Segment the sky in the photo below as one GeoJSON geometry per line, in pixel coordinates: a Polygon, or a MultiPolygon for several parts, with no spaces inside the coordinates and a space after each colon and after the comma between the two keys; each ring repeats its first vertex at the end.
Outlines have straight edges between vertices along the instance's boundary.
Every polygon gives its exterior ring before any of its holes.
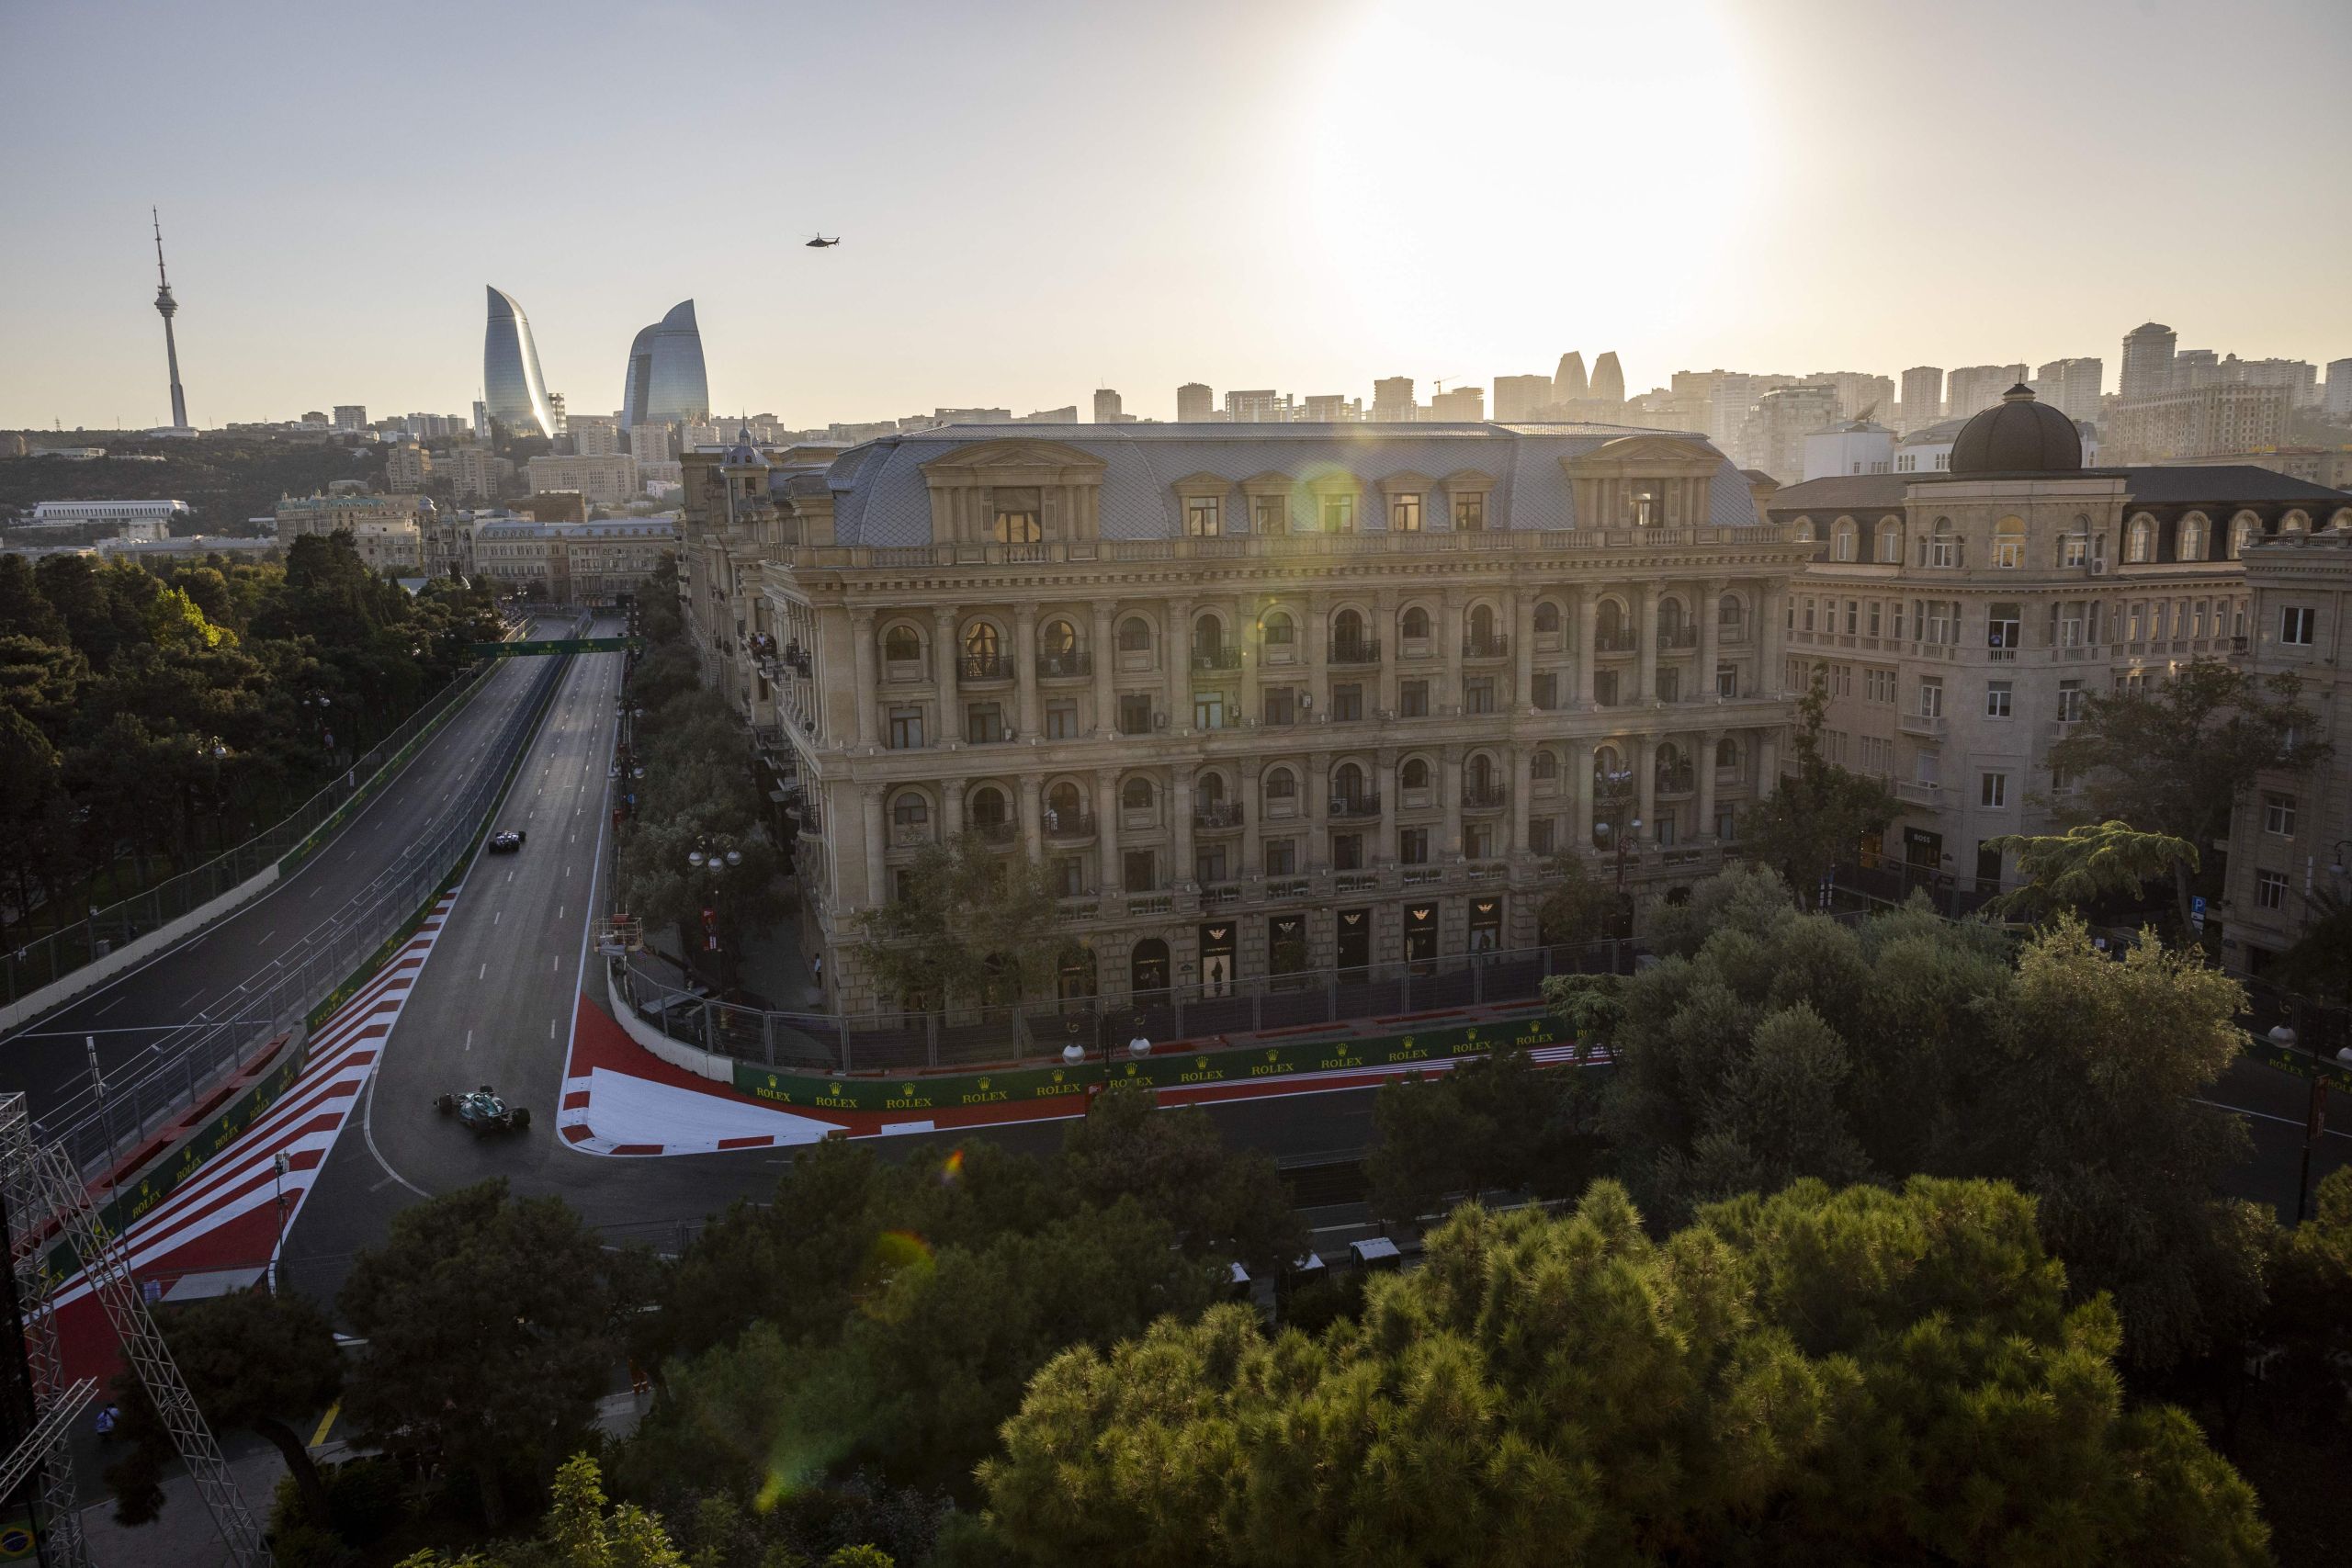
{"type": "Polygon", "coordinates": [[[622,4],[152,5],[0,1],[0,426],[140,427],[169,419],[148,209],[161,207],[190,418],[205,427],[365,402],[372,414],[467,411],[479,388],[486,283],[524,304],[550,386],[579,413],[616,409],[631,337],[684,297],[696,300],[715,403],[799,425],[897,418],[943,406],[1081,407],[1105,384],[1143,417],[1171,417],[1178,383],[1370,397],[1374,377],[1482,383],[1614,349],[1637,392],[1686,367],[1799,373],[2104,356],[2112,390],[2122,333],[2151,317],[2177,328],[2182,346],[2321,362],[2350,355],[2352,5],[2343,0],[1979,0],[1965,6],[1867,0],[1265,0],[622,4]]]}

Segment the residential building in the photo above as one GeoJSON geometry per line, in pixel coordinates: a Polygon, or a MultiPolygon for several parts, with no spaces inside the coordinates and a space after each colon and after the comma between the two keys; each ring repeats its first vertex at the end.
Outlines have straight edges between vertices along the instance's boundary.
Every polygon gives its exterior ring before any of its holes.
{"type": "Polygon", "coordinates": [[[1414,378],[1408,377],[1397,377],[1374,380],[1374,396],[1371,417],[1374,423],[1408,423],[1418,420],[1420,412],[1417,402],[1414,378]]]}
{"type": "Polygon", "coordinates": [[[1303,400],[1298,417],[1303,423],[1361,423],[1364,417],[1362,400],[1351,400],[1340,394],[1308,395],[1303,400]]]}
{"type": "Polygon", "coordinates": [[[1901,430],[1904,434],[1939,422],[1943,417],[1943,369],[1933,367],[1916,367],[1903,371],[1900,387],[1901,430]]]}
{"type": "Polygon", "coordinates": [[[1569,351],[1562,355],[1557,363],[1554,378],[1552,402],[1567,403],[1583,400],[1590,394],[1587,370],[1580,351],[1569,351]]]}
{"type": "Polygon", "coordinates": [[[2226,866],[2226,891],[2218,909],[2226,966],[2259,977],[2276,954],[2293,945],[2324,911],[2321,896],[2352,899],[2352,769],[2346,757],[2352,741],[2352,519],[2319,532],[2285,532],[2245,547],[2241,556],[2249,606],[2245,670],[2258,679],[2290,673],[2302,682],[2299,699],[2318,716],[2313,739],[2334,743],[2330,760],[2306,773],[2265,772],[2233,811],[2226,866]]]}
{"type": "Polygon", "coordinates": [[[453,449],[445,459],[445,470],[458,500],[497,500],[512,483],[515,470],[513,462],[498,456],[487,445],[463,445],[453,449]]]}
{"type": "Polygon", "coordinates": [[[122,532],[140,523],[157,525],[167,534],[174,524],[193,520],[192,510],[185,501],[169,499],[68,501],[38,502],[31,510],[30,525],[36,527],[68,527],[109,526],[122,532]]]}
{"type": "Polygon", "coordinates": [[[535,599],[559,604],[611,602],[617,594],[640,592],[662,559],[676,553],[678,530],[674,517],[606,519],[589,522],[552,523],[509,516],[480,518],[472,527],[471,547],[477,572],[510,592],[521,591],[535,599]]]}
{"type": "Polygon", "coordinates": [[[2323,411],[2328,418],[2337,420],[2352,420],[2352,357],[2328,362],[2323,404],[2323,411]]]}
{"type": "Polygon", "coordinates": [[[2095,357],[2069,357],[2041,365],[2032,384],[2038,399],[2075,421],[2096,421],[2100,417],[2103,382],[2103,361],[2095,357]]]}
{"type": "Polygon", "coordinates": [[[642,492],[634,456],[626,453],[595,457],[544,455],[531,457],[526,464],[530,491],[535,494],[548,491],[578,491],[594,505],[623,505],[642,492]]]}
{"type": "Polygon", "coordinates": [[[1990,365],[1961,367],[1951,371],[1948,379],[1948,416],[1956,419],[1965,419],[1979,412],[2000,405],[2005,393],[2012,387],[2025,383],[2030,368],[2023,363],[2008,365],[1990,365]]]}
{"type": "Polygon", "coordinates": [[[1225,399],[1225,413],[1228,423],[1285,423],[1290,417],[1288,400],[1271,389],[1264,389],[1227,390],[1225,399]]]}
{"type": "Polygon", "coordinates": [[[342,433],[356,433],[366,429],[368,423],[365,405],[335,405],[333,413],[333,429],[342,433]]]}
{"type": "Polygon", "coordinates": [[[423,530],[418,523],[362,522],[346,530],[361,560],[371,570],[391,576],[415,576],[424,574],[423,530]]]}
{"type": "Polygon", "coordinates": [[[433,470],[433,459],[430,452],[418,443],[403,442],[391,447],[386,454],[385,481],[387,489],[395,492],[420,493],[428,489],[433,470]]]}
{"type": "Polygon", "coordinates": [[[276,509],[277,537],[288,544],[303,536],[368,529],[414,530],[423,515],[435,508],[431,500],[416,494],[379,494],[333,491],[301,498],[282,497],[276,509]]]}
{"type": "Polygon", "coordinates": [[[2352,497],[2247,467],[2083,467],[2079,427],[2017,386],[1999,407],[1971,417],[1952,445],[1947,469],[1823,479],[1785,488],[1771,498],[1768,514],[1791,528],[1812,554],[1786,608],[1787,684],[1799,690],[1818,680],[1829,694],[1825,737],[1830,760],[1886,778],[1905,807],[1883,852],[1916,879],[1993,890],[2009,867],[1985,842],[2007,833],[2049,831],[2059,819],[2049,804],[2075,787],[2048,772],[2048,750],[2080,715],[2086,694],[2161,679],[2180,660],[2240,651],[2250,623],[2241,553],[2248,543],[2352,517],[2352,497]]]}
{"type": "Polygon", "coordinates": [[[1493,381],[1494,416],[1498,423],[1521,423],[1538,418],[1542,410],[1555,401],[1554,378],[1539,375],[1498,376],[1493,381]]]}
{"type": "Polygon", "coordinates": [[[512,433],[554,437],[558,427],[526,316],[513,297],[489,287],[483,367],[484,400],[476,409],[486,428],[500,424],[512,433]]]}
{"type": "Polygon", "coordinates": [[[1625,399],[1625,383],[1617,355],[1613,350],[1601,354],[1594,362],[1587,396],[1589,400],[1604,404],[1622,404],[1625,399]]]}
{"type": "Polygon", "coordinates": [[[1814,434],[1837,428],[1841,419],[1836,388],[1826,383],[1800,383],[1764,393],[1757,401],[1742,447],[1747,465],[1761,468],[1785,483],[1804,473],[1806,438],[1814,434]]]}
{"type": "Polygon", "coordinates": [[[1317,426],[1220,424],[922,431],[833,455],[733,450],[688,457],[684,604],[706,675],[783,752],[798,797],[805,943],[845,1008],[884,1007],[857,956],[856,913],[889,897],[921,846],[965,830],[1042,863],[1069,920],[1065,990],[1114,996],[1196,976],[1210,987],[1257,976],[1531,946],[1555,856],[1576,852],[1610,877],[1621,832],[1627,879],[1653,897],[1709,873],[1773,777],[1790,706],[1778,687],[1791,532],[1761,522],[1747,478],[1696,437],[1459,424],[1337,434],[1317,426]]]}
{"type": "Polygon", "coordinates": [[[1177,389],[1177,421],[1181,423],[1204,423],[1210,419],[1213,407],[1214,392],[1206,384],[1186,383],[1177,389]]]}
{"type": "Polygon", "coordinates": [[[1894,471],[1895,436],[1892,430],[1874,422],[1859,420],[1844,426],[1807,434],[1804,439],[1803,479],[1806,480],[1834,476],[1888,473],[1894,471]]]}
{"type": "Polygon", "coordinates": [[[2246,465],[2332,489],[2352,491],[2352,446],[2280,446],[2265,449],[2220,453],[2206,457],[2167,459],[2165,465],[2246,465]]]}
{"type": "Polygon", "coordinates": [[[664,423],[641,423],[628,427],[628,451],[640,464],[675,461],[681,449],[677,427],[664,423]]]}
{"type": "Polygon", "coordinates": [[[1806,383],[1832,385],[1837,390],[1839,418],[1849,422],[1893,415],[1896,394],[1895,382],[1885,376],[1858,372],[1818,372],[1803,378],[1806,383]]]}
{"type": "Polygon", "coordinates": [[[1124,413],[1121,395],[1114,389],[1104,388],[1096,389],[1093,394],[1093,423],[1104,424],[1132,423],[1134,416],[1124,413]]]}
{"type": "Polygon", "coordinates": [[[2122,362],[2118,391],[2121,400],[2133,400],[2164,395],[2173,389],[2177,334],[2168,326],[2150,321],[2128,333],[2122,341],[2122,362]]]}
{"type": "Polygon", "coordinates": [[[2143,399],[2119,400],[2102,429],[2109,460],[2147,463],[2278,446],[2289,434],[2292,392],[2285,386],[2209,380],[2203,384],[2143,399]]]}
{"type": "Polygon", "coordinates": [[[1031,412],[1013,423],[1028,424],[1042,423],[1062,424],[1077,423],[1077,405],[1065,405],[1057,409],[1031,412]]]}
{"type": "Polygon", "coordinates": [[[1433,394],[1429,412],[1430,420],[1457,423],[1484,421],[1485,417],[1485,389],[1475,384],[1447,391],[1442,389],[1433,394]]]}
{"type": "Polygon", "coordinates": [[[623,428],[616,416],[579,414],[568,416],[567,422],[574,455],[584,457],[614,456],[630,449],[624,446],[623,428]]]}

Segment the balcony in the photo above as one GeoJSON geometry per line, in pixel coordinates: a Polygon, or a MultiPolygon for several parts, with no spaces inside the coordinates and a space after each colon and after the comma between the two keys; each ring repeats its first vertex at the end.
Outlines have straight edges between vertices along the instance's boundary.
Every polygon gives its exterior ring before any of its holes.
{"type": "Polygon", "coordinates": [[[1329,660],[1331,664],[1361,665],[1380,663],[1382,658],[1381,644],[1378,639],[1337,642],[1331,646],[1329,660]]]}
{"type": "Polygon", "coordinates": [[[1238,671],[1241,668],[1241,650],[1238,648],[1220,647],[1212,649],[1194,648],[1191,655],[1191,669],[1196,672],[1226,671],[1238,671]]]}
{"type": "Polygon", "coordinates": [[[1897,780],[1893,786],[1898,799],[1911,805],[1933,807],[1940,806],[1940,785],[1935,782],[1910,780],[1897,780]]]}
{"type": "Polygon", "coordinates": [[[1905,712],[1897,716],[1898,729],[1904,734],[1921,739],[1939,740],[1946,736],[1947,721],[1942,715],[1928,715],[1905,712]]]}
{"type": "Polygon", "coordinates": [[[1091,653],[1082,650],[1041,653],[1037,658],[1035,670],[1040,680],[1081,678],[1090,677],[1092,671],[1091,653]]]}
{"type": "Polygon", "coordinates": [[[1624,629],[1614,632],[1597,632],[1594,640],[1595,651],[1600,654],[1623,654],[1635,651],[1638,644],[1637,633],[1631,629],[1624,629]]]}
{"type": "Polygon", "coordinates": [[[1694,625],[1661,630],[1657,640],[1661,650],[1694,650],[1699,645],[1699,630],[1694,625]]]}
{"type": "Polygon", "coordinates": [[[1695,790],[1695,768],[1688,764],[1677,768],[1657,770],[1655,785],[1657,793],[1660,797],[1688,795],[1695,790]]]}
{"type": "Polygon", "coordinates": [[[1203,908],[1221,908],[1238,905],[1242,900],[1243,889],[1238,882],[1204,883],[1201,891],[1203,908]]]}
{"type": "Polygon", "coordinates": [[[1355,795],[1333,795],[1329,802],[1329,815],[1330,819],[1337,821],[1376,819],[1382,815],[1381,798],[1376,793],[1355,795]]]}
{"type": "Polygon", "coordinates": [[[1499,633],[1483,638],[1465,637],[1462,646],[1463,657],[1474,660],[1499,660],[1509,656],[1509,637],[1499,633]]]}
{"type": "Polygon", "coordinates": [[[890,846],[899,849],[911,849],[929,845],[935,840],[929,822],[917,823],[895,822],[890,827],[890,846]]]}
{"type": "Polygon", "coordinates": [[[991,846],[1005,846],[1013,843],[1018,832],[1018,825],[1011,820],[985,820],[972,822],[971,829],[983,842],[991,846]]]}
{"type": "Polygon", "coordinates": [[[1499,811],[1508,804],[1508,787],[1499,782],[1484,785],[1471,784],[1465,786],[1460,808],[1465,812],[1480,812],[1499,811]]]}
{"type": "Polygon", "coordinates": [[[1244,807],[1242,802],[1196,802],[1193,807],[1193,818],[1195,829],[1208,831],[1237,830],[1244,825],[1244,807]]]}
{"type": "Polygon", "coordinates": [[[963,682],[1010,682],[1015,677],[1015,661],[1011,657],[1000,654],[966,654],[958,660],[959,676],[963,682]]]}
{"type": "Polygon", "coordinates": [[[1064,812],[1049,806],[1044,812],[1044,836],[1047,840],[1059,844],[1071,844],[1091,840],[1097,835],[1097,825],[1093,814],[1082,811],[1064,812]]]}

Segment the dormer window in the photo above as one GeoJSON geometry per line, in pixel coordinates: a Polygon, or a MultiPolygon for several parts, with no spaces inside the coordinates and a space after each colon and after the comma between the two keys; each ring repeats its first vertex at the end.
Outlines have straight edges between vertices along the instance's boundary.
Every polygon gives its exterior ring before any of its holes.
{"type": "Polygon", "coordinates": [[[1402,493],[1389,498],[1389,527],[1393,533],[1419,532],[1422,530],[1422,496],[1418,493],[1402,493]]]}
{"type": "Polygon", "coordinates": [[[1195,495],[1187,498],[1185,503],[1186,535],[1195,537],[1219,536],[1222,533],[1222,502],[1217,496],[1195,495]]]}
{"type": "Polygon", "coordinates": [[[1320,499],[1319,515],[1322,530],[1327,533],[1352,533],[1355,529],[1354,497],[1351,495],[1327,495],[1320,499]]]}
{"type": "Polygon", "coordinates": [[[993,537],[998,544],[1035,544],[1042,539],[1042,502],[1039,490],[1033,487],[1001,487],[992,491],[993,537]]]}
{"type": "Polygon", "coordinates": [[[1665,487],[1660,481],[1634,480],[1628,483],[1626,490],[1626,515],[1628,523],[1636,527],[1662,526],[1666,520],[1665,487]]]}

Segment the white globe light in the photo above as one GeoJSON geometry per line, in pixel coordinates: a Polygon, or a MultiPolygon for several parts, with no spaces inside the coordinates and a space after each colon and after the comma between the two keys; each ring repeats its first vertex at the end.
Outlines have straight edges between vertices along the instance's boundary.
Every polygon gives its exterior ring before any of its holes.
{"type": "Polygon", "coordinates": [[[688,859],[691,865],[700,868],[705,863],[706,856],[700,849],[690,851],[688,859]]]}
{"type": "Polygon", "coordinates": [[[1064,1047],[1061,1055],[1066,1065],[1074,1066],[1082,1063],[1086,1056],[1085,1047],[1074,1042],[1064,1047]]]}

